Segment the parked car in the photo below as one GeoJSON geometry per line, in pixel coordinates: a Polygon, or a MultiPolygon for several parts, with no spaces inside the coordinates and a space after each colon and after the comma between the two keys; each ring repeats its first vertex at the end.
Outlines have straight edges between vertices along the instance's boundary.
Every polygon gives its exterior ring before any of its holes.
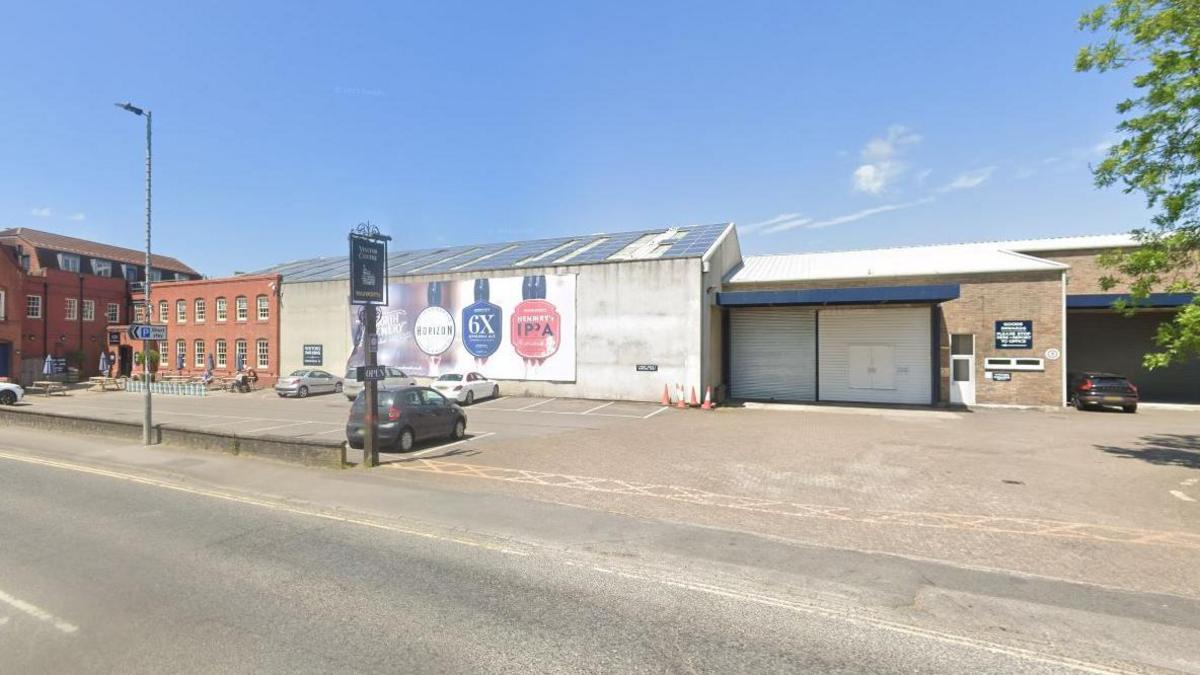
{"type": "MultiPolygon", "coordinates": [[[[407,387],[378,392],[378,431],[379,447],[408,452],[419,441],[432,438],[462,439],[465,435],[467,420],[466,414],[458,404],[427,387],[407,387]]],[[[347,441],[352,448],[362,448],[365,442],[365,430],[366,394],[362,391],[356,398],[351,408],[346,426],[347,441]]]]}
{"type": "Polygon", "coordinates": [[[320,393],[341,392],[343,388],[343,383],[341,379],[326,371],[314,369],[303,369],[294,371],[287,376],[280,378],[276,383],[274,388],[279,397],[294,396],[305,398],[311,393],[320,393]]]}
{"type": "Polygon", "coordinates": [[[469,372],[464,374],[458,373],[450,373],[442,375],[431,384],[433,388],[447,397],[468,405],[481,398],[494,398],[499,396],[499,385],[477,372],[469,372]]]}
{"type": "Polygon", "coordinates": [[[5,405],[13,405],[22,400],[24,396],[24,391],[22,387],[13,383],[0,383],[0,404],[5,405]]]}
{"type": "Polygon", "coordinates": [[[1139,399],[1137,387],[1123,375],[1100,372],[1069,373],[1068,379],[1071,401],[1079,411],[1091,407],[1112,406],[1121,407],[1124,412],[1133,413],[1137,410],[1139,399]]]}
{"type": "MultiPolygon", "coordinates": [[[[397,368],[387,367],[388,377],[380,381],[379,385],[380,389],[394,389],[418,385],[416,379],[397,368]]],[[[349,400],[354,401],[365,384],[356,380],[356,368],[348,368],[343,383],[343,392],[349,400]]]]}

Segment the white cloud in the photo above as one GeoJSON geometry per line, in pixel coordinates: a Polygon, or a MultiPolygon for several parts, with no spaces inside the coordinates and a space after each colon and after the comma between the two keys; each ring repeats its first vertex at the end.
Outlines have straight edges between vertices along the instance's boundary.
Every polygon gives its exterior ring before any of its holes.
{"type": "Polygon", "coordinates": [[[81,212],[73,214],[69,217],[69,220],[78,222],[82,222],[86,219],[86,215],[81,212]]]}
{"type": "Polygon", "coordinates": [[[906,148],[919,142],[921,137],[904,126],[892,125],[887,131],[885,136],[874,138],[868,141],[861,152],[862,163],[853,171],[853,185],[856,190],[870,194],[880,195],[903,174],[908,166],[900,158],[906,148]]]}
{"type": "Polygon", "coordinates": [[[738,229],[743,233],[750,233],[762,229],[783,224],[787,224],[793,227],[802,225],[812,221],[810,218],[806,218],[799,213],[784,213],[776,216],[767,220],[750,224],[738,229]]]}
{"type": "Polygon", "coordinates": [[[882,205],[839,216],[817,221],[806,218],[784,220],[765,227],[764,233],[772,234],[802,227],[809,229],[820,228],[852,222],[882,213],[910,208],[933,202],[934,197],[925,197],[921,199],[909,202],[882,205]]]}
{"type": "Polygon", "coordinates": [[[988,180],[997,167],[994,166],[988,166],[962,173],[956,177],[949,183],[938,190],[944,192],[959,190],[973,189],[981,185],[988,180]]]}
{"type": "Polygon", "coordinates": [[[46,207],[36,208],[30,210],[30,215],[36,217],[43,218],[47,218],[53,216],[54,212],[52,208],[46,207]]]}

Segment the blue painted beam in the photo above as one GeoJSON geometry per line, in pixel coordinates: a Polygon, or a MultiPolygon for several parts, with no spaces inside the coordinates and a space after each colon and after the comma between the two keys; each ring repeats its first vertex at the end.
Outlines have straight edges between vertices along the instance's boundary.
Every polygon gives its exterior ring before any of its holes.
{"type": "Polygon", "coordinates": [[[941,284],[937,285],[924,285],[811,289],[721,292],[717,294],[717,305],[729,307],[821,305],[890,304],[936,303],[957,299],[960,294],[959,284],[941,284]]]}
{"type": "MultiPolygon", "coordinates": [[[[1127,294],[1080,294],[1067,296],[1067,309],[1105,309],[1112,308],[1113,304],[1119,300],[1131,301],[1131,297],[1127,294]]],[[[1137,303],[1137,307],[1159,308],[1184,306],[1193,302],[1195,295],[1188,293],[1151,293],[1145,301],[1137,303]]]]}

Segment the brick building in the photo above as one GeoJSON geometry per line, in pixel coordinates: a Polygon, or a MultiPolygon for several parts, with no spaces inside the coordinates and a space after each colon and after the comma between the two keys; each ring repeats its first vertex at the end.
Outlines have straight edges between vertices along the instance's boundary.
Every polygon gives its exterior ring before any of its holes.
{"type": "MultiPolygon", "coordinates": [[[[144,254],[136,251],[27,228],[0,229],[0,376],[26,383],[40,378],[45,357],[66,358],[70,367],[78,368],[83,376],[97,371],[102,350],[108,345],[107,325],[119,323],[127,317],[130,305],[130,286],[144,280],[144,254]]],[[[192,279],[200,276],[195,270],[171,257],[155,255],[152,261],[152,278],[192,279]]]]}
{"type": "MultiPolygon", "coordinates": [[[[227,278],[161,282],[152,285],[150,323],[167,325],[169,339],[157,345],[160,372],[195,376],[202,374],[211,362],[215,376],[229,376],[236,372],[240,361],[255,368],[263,385],[272,385],[279,377],[280,276],[272,274],[240,275],[227,278]]],[[[108,330],[120,336],[118,367],[123,374],[134,371],[133,354],[142,348],[141,343],[130,340],[125,330],[126,323],[109,325],[108,330]]],[[[145,320],[143,309],[144,295],[139,291],[132,295],[135,322],[145,320]]]]}

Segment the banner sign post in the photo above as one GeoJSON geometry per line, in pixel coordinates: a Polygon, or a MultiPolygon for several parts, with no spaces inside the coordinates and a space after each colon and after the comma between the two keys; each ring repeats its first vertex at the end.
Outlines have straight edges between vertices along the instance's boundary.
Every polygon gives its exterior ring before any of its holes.
{"type": "MultiPolygon", "coordinates": [[[[350,289],[350,305],[359,308],[361,312],[365,351],[363,364],[367,373],[373,373],[377,368],[377,321],[380,308],[388,303],[387,243],[391,238],[380,234],[378,228],[367,222],[354,227],[349,237],[350,289]]],[[[378,380],[374,378],[365,378],[364,446],[363,469],[378,466],[378,380]]]]}

